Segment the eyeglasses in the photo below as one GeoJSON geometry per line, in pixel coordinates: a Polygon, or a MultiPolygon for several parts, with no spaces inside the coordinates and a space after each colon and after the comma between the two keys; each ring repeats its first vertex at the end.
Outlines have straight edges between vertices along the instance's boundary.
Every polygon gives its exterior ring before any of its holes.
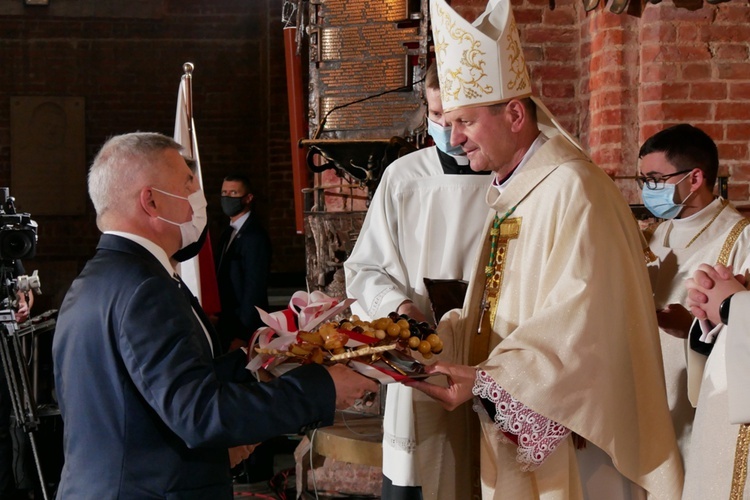
{"type": "Polygon", "coordinates": [[[650,176],[636,176],[635,179],[640,189],[643,189],[644,185],[652,190],[659,190],[663,189],[665,184],[666,180],[672,177],[682,174],[687,173],[692,171],[692,169],[686,169],[673,173],[661,176],[659,178],[655,178],[650,176]]]}

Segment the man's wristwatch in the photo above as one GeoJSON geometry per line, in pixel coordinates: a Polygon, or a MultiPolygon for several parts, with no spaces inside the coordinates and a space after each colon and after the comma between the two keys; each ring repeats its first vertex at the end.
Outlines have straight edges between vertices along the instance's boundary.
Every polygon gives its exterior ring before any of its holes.
{"type": "Polygon", "coordinates": [[[732,294],[725,298],[721,303],[719,307],[719,318],[723,324],[728,325],[728,321],[730,308],[731,300],[734,294],[732,294]]]}

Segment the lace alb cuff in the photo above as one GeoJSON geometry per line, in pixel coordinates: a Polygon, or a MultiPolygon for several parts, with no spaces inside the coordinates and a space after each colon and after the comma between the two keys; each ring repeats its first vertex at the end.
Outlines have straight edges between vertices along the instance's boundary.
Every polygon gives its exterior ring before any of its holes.
{"type": "Polygon", "coordinates": [[[478,370],[474,386],[472,390],[474,395],[490,401],[494,404],[496,411],[494,418],[496,428],[502,432],[512,434],[518,437],[518,443],[516,460],[520,463],[522,471],[532,471],[541,465],[546,459],[571,432],[569,429],[535,412],[513,397],[501,387],[483,370],[478,370]]]}

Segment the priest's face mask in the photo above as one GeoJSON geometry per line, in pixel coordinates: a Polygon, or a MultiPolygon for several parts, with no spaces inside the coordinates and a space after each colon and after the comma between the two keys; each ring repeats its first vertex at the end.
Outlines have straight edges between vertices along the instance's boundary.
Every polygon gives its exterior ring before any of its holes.
{"type": "Polygon", "coordinates": [[[645,207],[655,216],[664,219],[671,219],[677,217],[682,211],[686,203],[697,191],[698,185],[691,181],[683,182],[691,178],[696,169],[679,169],[668,161],[664,152],[656,152],[645,155],[641,160],[640,175],[635,179],[642,190],[642,196],[645,207]]]}
{"type": "Polygon", "coordinates": [[[427,121],[428,133],[432,138],[437,148],[447,154],[455,156],[464,155],[463,149],[460,145],[452,146],[450,141],[451,139],[451,127],[446,125],[446,120],[443,114],[442,102],[439,89],[427,88],[425,93],[428,109],[427,121]]]}

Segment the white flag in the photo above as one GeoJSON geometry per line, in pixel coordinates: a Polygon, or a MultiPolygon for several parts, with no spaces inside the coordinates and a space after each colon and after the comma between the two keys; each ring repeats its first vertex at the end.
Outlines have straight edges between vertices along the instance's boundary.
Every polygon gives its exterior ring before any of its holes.
{"type": "MultiPolygon", "coordinates": [[[[200,188],[203,189],[203,185],[199,154],[193,118],[188,116],[187,78],[183,76],[180,83],[178,94],[174,133],[174,140],[183,146],[185,156],[189,157],[195,161],[195,174],[199,182],[200,188]]],[[[178,271],[182,279],[197,298],[202,305],[201,280],[199,260],[197,256],[178,265],[178,271]]]]}

